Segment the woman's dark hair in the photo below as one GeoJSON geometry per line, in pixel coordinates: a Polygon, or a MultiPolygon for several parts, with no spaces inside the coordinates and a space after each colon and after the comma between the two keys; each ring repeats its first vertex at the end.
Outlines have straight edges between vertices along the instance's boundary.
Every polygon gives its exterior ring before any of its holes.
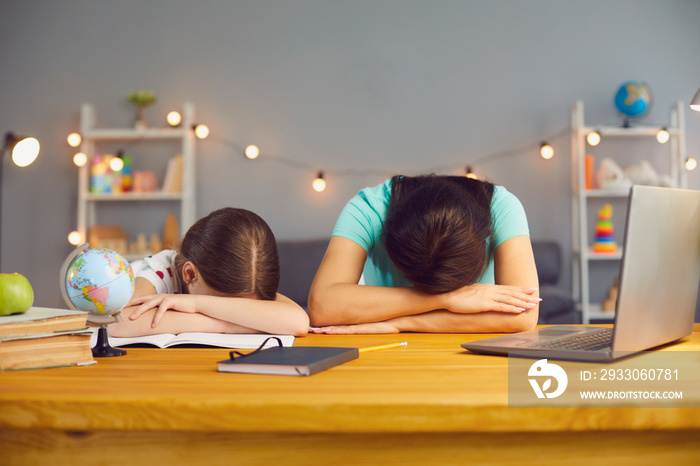
{"type": "Polygon", "coordinates": [[[175,263],[177,270],[181,271],[185,262],[190,261],[195,265],[205,283],[212,288],[222,293],[231,294],[254,294],[264,300],[275,300],[280,277],[279,259],[276,240],[271,230],[265,221],[255,213],[243,209],[227,207],[217,210],[196,222],[187,232],[183,240],[175,263]]]}
{"type": "Polygon", "coordinates": [[[486,243],[492,231],[490,206],[494,188],[493,184],[464,177],[427,175],[418,177],[396,176],[392,178],[391,198],[382,235],[382,239],[389,257],[406,279],[420,291],[432,294],[444,293],[477,282],[490,259],[490,250],[487,258],[486,243]]]}

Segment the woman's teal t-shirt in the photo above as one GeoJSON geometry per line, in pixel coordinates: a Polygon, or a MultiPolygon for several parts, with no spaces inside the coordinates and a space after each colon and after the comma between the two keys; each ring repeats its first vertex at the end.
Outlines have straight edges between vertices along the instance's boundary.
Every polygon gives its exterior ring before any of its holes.
{"type": "MultiPolygon", "coordinates": [[[[380,239],[391,195],[391,178],[380,185],[363,189],[346,204],[335,225],[333,235],[344,237],[353,241],[365,249],[368,255],[363,271],[364,283],[368,285],[396,287],[411,286],[391,261],[380,239]]],[[[495,186],[491,204],[491,211],[494,233],[490,240],[494,241],[495,248],[505,241],[515,236],[530,235],[525,212],[518,198],[501,186],[495,186]]],[[[495,283],[493,259],[492,258],[477,283],[495,283]]]]}

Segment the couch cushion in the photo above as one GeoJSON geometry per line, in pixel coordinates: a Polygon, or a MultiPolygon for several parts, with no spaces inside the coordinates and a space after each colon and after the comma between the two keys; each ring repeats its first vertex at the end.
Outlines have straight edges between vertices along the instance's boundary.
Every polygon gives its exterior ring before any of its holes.
{"type": "Polygon", "coordinates": [[[569,292],[559,288],[551,286],[541,286],[539,291],[542,299],[539,306],[539,323],[550,323],[552,319],[559,317],[566,319],[568,323],[576,323],[576,304],[569,292]]]}
{"type": "Polygon", "coordinates": [[[278,249],[280,261],[280,282],[278,291],[296,302],[303,307],[307,308],[309,289],[323,258],[330,240],[328,237],[321,239],[297,240],[278,241],[278,249]]]}
{"type": "Polygon", "coordinates": [[[559,244],[553,241],[533,241],[532,245],[539,281],[541,285],[555,285],[558,283],[561,269],[561,250],[559,244]]]}

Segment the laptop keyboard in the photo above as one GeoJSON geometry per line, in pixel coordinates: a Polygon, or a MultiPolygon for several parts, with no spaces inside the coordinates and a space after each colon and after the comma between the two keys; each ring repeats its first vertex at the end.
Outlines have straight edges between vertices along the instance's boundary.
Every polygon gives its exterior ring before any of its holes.
{"type": "Polygon", "coordinates": [[[605,328],[600,330],[583,334],[574,335],[543,342],[539,342],[529,346],[530,348],[547,349],[580,350],[594,351],[613,346],[612,343],[613,328],[605,328]]]}

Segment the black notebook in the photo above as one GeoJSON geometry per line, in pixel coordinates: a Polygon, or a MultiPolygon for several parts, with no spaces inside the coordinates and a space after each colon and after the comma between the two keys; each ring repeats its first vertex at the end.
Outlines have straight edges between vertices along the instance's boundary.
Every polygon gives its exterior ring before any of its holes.
{"type": "Polygon", "coordinates": [[[222,372],[308,376],[360,357],[358,348],[326,347],[283,347],[279,346],[258,351],[245,355],[234,356],[233,351],[230,359],[218,362],[218,370],[222,372]]]}

